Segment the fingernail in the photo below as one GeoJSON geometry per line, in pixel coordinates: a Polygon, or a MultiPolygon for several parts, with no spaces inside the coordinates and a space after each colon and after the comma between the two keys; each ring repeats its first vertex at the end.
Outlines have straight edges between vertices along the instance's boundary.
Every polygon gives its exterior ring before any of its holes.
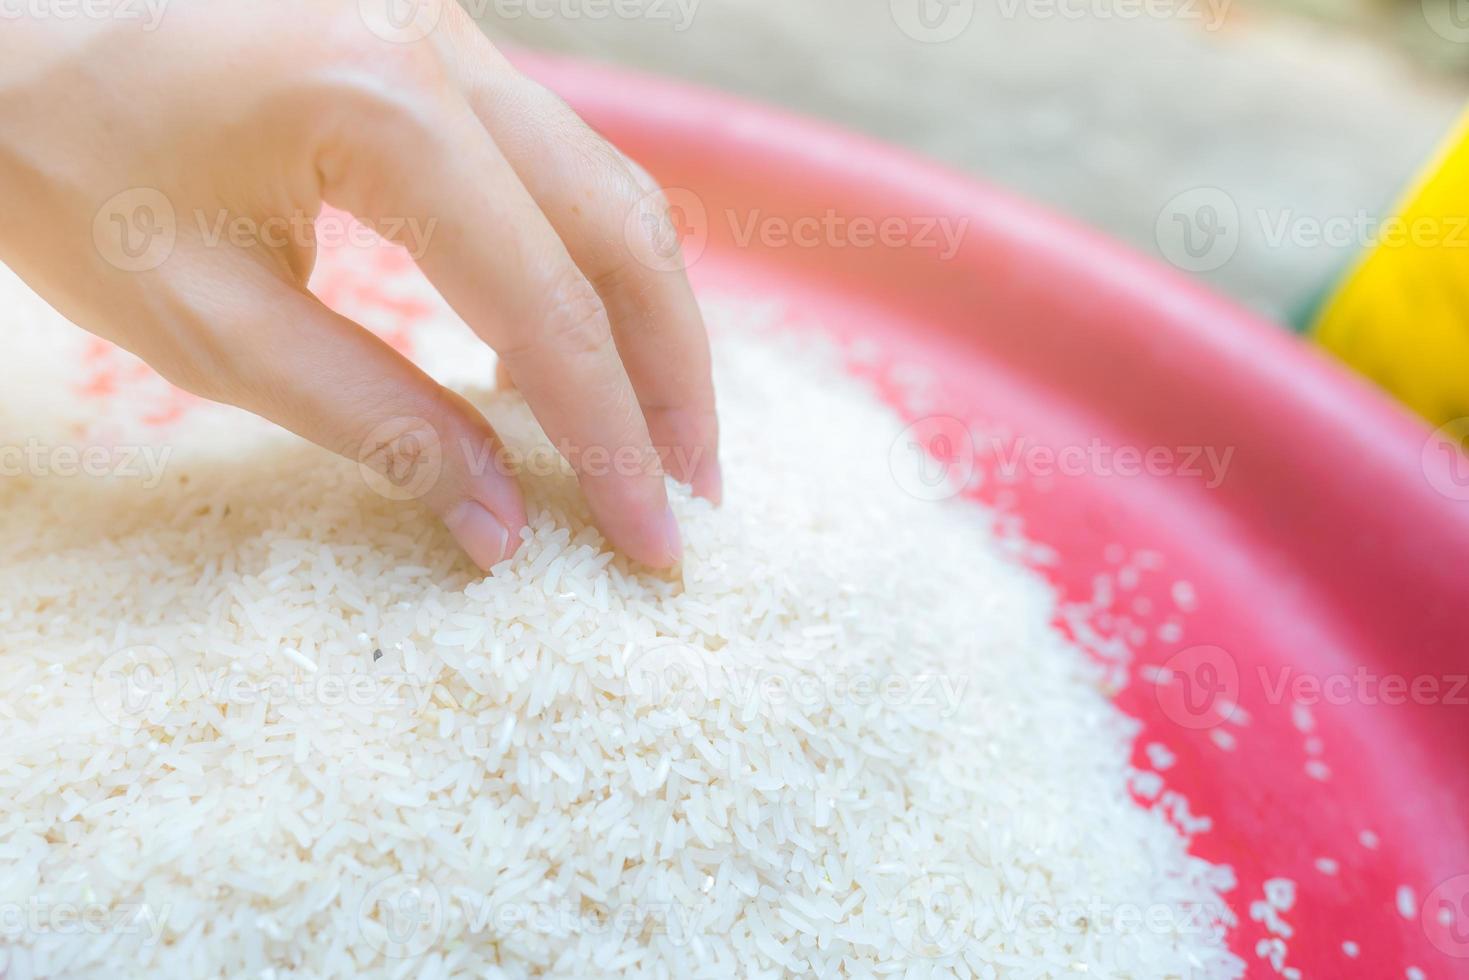
{"type": "Polygon", "coordinates": [[[666,505],[663,515],[659,523],[659,527],[664,553],[667,557],[665,567],[669,567],[680,562],[683,553],[681,536],[677,520],[670,505],[666,505]]]}
{"type": "Polygon", "coordinates": [[[695,495],[707,500],[716,506],[721,503],[723,486],[722,469],[719,461],[716,456],[700,468],[691,484],[692,489],[695,495]]]}
{"type": "Polygon", "coordinates": [[[510,539],[509,531],[502,522],[478,502],[471,500],[459,504],[445,519],[445,523],[451,534],[473,561],[482,569],[487,571],[508,556],[510,539]]]}

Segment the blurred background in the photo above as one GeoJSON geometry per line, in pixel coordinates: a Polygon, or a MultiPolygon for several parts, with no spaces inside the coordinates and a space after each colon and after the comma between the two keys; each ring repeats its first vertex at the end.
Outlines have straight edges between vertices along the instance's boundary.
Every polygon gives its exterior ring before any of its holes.
{"type": "Polygon", "coordinates": [[[1450,130],[1469,93],[1469,0],[869,0],[462,0],[495,39],[675,76],[824,118],[910,148],[1038,200],[1179,267],[1274,320],[1297,323],[1371,239],[1372,231],[1450,130]]]}

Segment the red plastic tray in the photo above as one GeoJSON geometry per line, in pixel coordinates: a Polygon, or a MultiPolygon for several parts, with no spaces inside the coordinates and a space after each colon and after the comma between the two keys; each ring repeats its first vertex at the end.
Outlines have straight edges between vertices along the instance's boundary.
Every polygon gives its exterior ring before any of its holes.
{"type": "MultiPolygon", "coordinates": [[[[1136,764],[1147,769],[1146,742],[1164,742],[1178,757],[1165,779],[1215,824],[1194,849],[1237,870],[1235,948],[1256,975],[1275,975],[1256,950],[1272,934],[1249,914],[1266,878],[1286,876],[1298,884],[1287,963],[1309,976],[1401,977],[1414,964],[1432,978],[1469,974],[1469,672],[1469,467],[1400,408],[1305,345],[1149,260],[998,191],[880,144],[728,97],[586,64],[523,54],[518,61],[676,192],[697,287],[779,301],[792,322],[812,322],[927,368],[935,384],[933,415],[1003,423],[1024,440],[1018,480],[987,479],[976,494],[1022,516],[1028,534],[1060,555],[1047,572],[1067,597],[1084,598],[1120,555],[1151,549],[1163,564],[1123,596],[1119,609],[1174,610],[1174,581],[1191,582],[1198,606],[1166,640],[1151,625],[1119,704],[1144,723],[1136,764]],[[859,241],[857,218],[905,220],[899,237],[917,238],[925,220],[968,221],[957,252],[859,241]],[[1185,465],[1188,446],[1233,452],[1223,480],[1211,488],[1185,465]],[[1131,475],[1122,449],[1157,450],[1153,474],[1131,475]],[[783,244],[780,229],[811,229],[813,218],[844,229],[783,244]],[[1324,782],[1306,773],[1310,737],[1330,775],[1324,782]],[[1170,684],[1147,681],[1144,664],[1173,666],[1170,684]],[[1040,446],[1069,452],[1070,463],[1048,467],[1040,446]],[[1314,731],[1303,733],[1297,700],[1309,701],[1314,731]],[[1398,887],[1412,888],[1409,915],[1399,912],[1398,887]],[[1335,876],[1316,869],[1322,856],[1340,863],[1335,876]],[[1223,721],[1235,701],[1250,721],[1223,721]],[[1111,449],[1105,465],[1083,448],[1111,449]],[[744,242],[753,215],[763,231],[744,242]]],[[[969,458],[940,421],[920,430],[964,466],[969,458]]],[[[979,468],[1018,458],[980,442],[979,468]]]]}

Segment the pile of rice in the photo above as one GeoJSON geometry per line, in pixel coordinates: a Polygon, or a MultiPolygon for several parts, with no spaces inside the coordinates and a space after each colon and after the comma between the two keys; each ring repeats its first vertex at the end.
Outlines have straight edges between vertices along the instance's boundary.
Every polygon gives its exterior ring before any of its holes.
{"type": "MultiPolygon", "coordinates": [[[[714,314],[727,488],[722,509],[676,494],[687,554],[680,575],[649,575],[609,553],[566,474],[526,477],[531,533],[516,557],[487,578],[475,573],[427,514],[373,493],[357,468],[223,409],[211,415],[206,439],[176,438],[161,482],[26,476],[0,482],[0,918],[0,977],[156,977],[1037,976],[1235,977],[1244,967],[1227,949],[1229,869],[1190,856],[1182,832],[1128,793],[1134,724],[1107,700],[1086,655],[1053,627],[1057,598],[977,505],[919,501],[901,490],[917,455],[891,451],[903,425],[826,357],[744,329],[720,331],[714,314]]],[[[524,449],[544,438],[515,394],[480,394],[476,399],[511,444],[524,449]]]]}

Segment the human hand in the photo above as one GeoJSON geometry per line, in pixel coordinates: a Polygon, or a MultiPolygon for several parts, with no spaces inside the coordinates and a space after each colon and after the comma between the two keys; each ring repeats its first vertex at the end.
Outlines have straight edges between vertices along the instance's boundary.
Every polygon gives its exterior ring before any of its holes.
{"type": "Polygon", "coordinates": [[[310,224],[325,202],[396,240],[432,227],[415,258],[436,288],[501,361],[554,443],[609,453],[629,448],[649,465],[577,474],[600,528],[628,556],[657,568],[676,563],[682,550],[660,470],[717,502],[721,488],[708,344],[700,314],[682,268],[637,259],[667,243],[637,240],[667,226],[666,204],[647,176],[593,132],[561,101],[514,70],[453,0],[417,7],[432,29],[407,33],[355,0],[261,0],[247,4],[174,0],[149,31],[126,19],[62,20],[23,15],[0,29],[0,258],[69,319],[139,355],[179,388],[260,414],[331,450],[386,472],[404,465],[401,446],[445,446],[440,475],[421,497],[483,569],[514,553],[526,516],[514,477],[481,464],[496,436],[478,412],[359,325],[329,310],[305,289],[316,254],[310,224]],[[305,228],[306,232],[240,243],[209,241],[192,221],[178,220],[164,257],[126,247],[147,201],[178,215],[244,218],[255,228],[305,228]]]}

